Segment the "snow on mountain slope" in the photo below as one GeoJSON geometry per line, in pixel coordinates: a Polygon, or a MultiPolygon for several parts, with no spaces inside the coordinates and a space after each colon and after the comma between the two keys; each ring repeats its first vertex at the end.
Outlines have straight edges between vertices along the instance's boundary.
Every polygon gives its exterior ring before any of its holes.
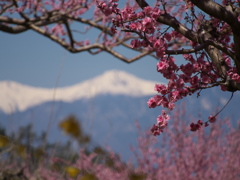
{"type": "Polygon", "coordinates": [[[84,98],[90,98],[100,94],[123,95],[127,95],[136,97],[157,94],[154,90],[154,85],[158,82],[149,81],[141,79],[135,76],[122,71],[115,70],[111,70],[106,72],[101,75],[94,78],[72,86],[59,88],[56,89],[52,88],[40,88],[23,85],[19,83],[11,81],[4,81],[0,82],[0,110],[8,114],[17,111],[23,111],[27,109],[32,106],[38,105],[45,102],[52,101],[57,101],[72,102],[84,98]]]}

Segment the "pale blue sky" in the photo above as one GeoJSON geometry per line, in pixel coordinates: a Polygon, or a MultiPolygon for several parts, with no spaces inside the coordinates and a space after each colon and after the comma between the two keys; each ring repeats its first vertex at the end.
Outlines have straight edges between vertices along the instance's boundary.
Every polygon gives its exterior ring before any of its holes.
{"type": "Polygon", "coordinates": [[[24,33],[14,35],[0,32],[0,52],[1,56],[0,61],[0,81],[6,80],[10,80],[34,86],[45,87],[54,87],[59,76],[59,86],[66,86],[75,84],[99,75],[105,71],[112,69],[122,70],[133,74],[144,79],[158,81],[165,81],[162,77],[156,70],[156,66],[157,60],[150,57],[145,57],[140,60],[130,64],[125,63],[106,53],[102,53],[94,56],[84,52],[75,54],[70,53],[54,42],[32,31],[29,31],[24,33]]]}

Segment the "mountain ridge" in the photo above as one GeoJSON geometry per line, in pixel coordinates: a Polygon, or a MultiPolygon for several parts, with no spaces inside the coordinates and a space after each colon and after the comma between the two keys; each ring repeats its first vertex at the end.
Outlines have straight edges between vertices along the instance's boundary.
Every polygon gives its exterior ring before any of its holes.
{"type": "Polygon", "coordinates": [[[141,79],[131,74],[127,73],[123,71],[115,70],[111,70],[105,72],[97,77],[87,80],[77,84],[70,86],[58,88],[49,88],[33,87],[28,85],[24,85],[13,81],[0,81],[0,90],[0,108],[3,112],[8,114],[12,113],[16,111],[23,111],[27,109],[32,106],[38,105],[45,102],[52,101],[57,101],[72,102],[76,100],[83,99],[88,99],[98,95],[104,94],[119,95],[126,95],[136,97],[152,95],[157,94],[154,90],[154,86],[157,82],[146,80],[141,79]]]}

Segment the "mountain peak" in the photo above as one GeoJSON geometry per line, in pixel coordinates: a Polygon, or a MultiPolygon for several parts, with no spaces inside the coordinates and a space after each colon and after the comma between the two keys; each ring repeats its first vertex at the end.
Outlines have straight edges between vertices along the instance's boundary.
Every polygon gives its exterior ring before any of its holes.
{"type": "Polygon", "coordinates": [[[103,74],[95,78],[99,80],[104,80],[106,82],[113,82],[120,83],[120,84],[125,82],[134,81],[146,81],[144,80],[139,78],[133,75],[123,71],[115,70],[110,70],[103,73],[103,74]]]}
{"type": "Polygon", "coordinates": [[[131,74],[127,73],[123,71],[115,70],[105,71],[102,75],[100,75],[94,78],[72,86],[59,88],[55,89],[51,88],[39,88],[21,84],[16,82],[10,81],[4,81],[0,82],[0,100],[0,108],[3,112],[8,113],[19,111],[24,111],[30,107],[54,100],[58,101],[71,102],[81,99],[85,98],[86,99],[91,98],[95,96],[104,94],[133,96],[135,97],[146,96],[156,94],[154,90],[154,85],[158,82],[149,81],[141,79],[131,74]]]}

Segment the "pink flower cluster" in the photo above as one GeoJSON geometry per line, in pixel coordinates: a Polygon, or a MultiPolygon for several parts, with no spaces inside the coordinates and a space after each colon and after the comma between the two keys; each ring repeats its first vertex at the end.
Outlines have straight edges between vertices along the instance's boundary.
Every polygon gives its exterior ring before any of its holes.
{"type": "Polygon", "coordinates": [[[157,119],[157,123],[153,125],[153,128],[152,126],[151,131],[154,136],[159,135],[161,134],[159,133],[162,133],[164,128],[166,128],[168,124],[168,120],[170,119],[169,114],[168,116],[164,110],[162,110],[162,115],[159,115],[157,119]]]}
{"type": "Polygon", "coordinates": [[[237,83],[240,83],[240,76],[238,74],[231,71],[228,71],[228,76],[237,83]]]}
{"type": "MultiPolygon", "coordinates": [[[[165,8],[163,4],[157,5],[154,8],[149,6],[144,8],[142,11],[136,11],[136,7],[128,5],[123,10],[113,11],[116,15],[113,21],[115,28],[119,27],[124,31],[137,34],[140,38],[131,40],[131,47],[135,49],[142,48],[155,52],[159,60],[156,67],[157,71],[163,75],[168,81],[168,85],[156,84],[154,89],[158,92],[158,94],[149,99],[147,103],[149,108],[153,108],[160,106],[171,111],[175,108],[175,103],[184,97],[192,94],[202,89],[208,88],[217,84],[221,85],[222,77],[212,62],[208,60],[208,57],[204,51],[196,52],[194,57],[192,54],[183,54],[183,58],[186,60],[185,63],[176,63],[175,57],[166,54],[166,52],[169,48],[169,41],[171,45],[172,39],[179,40],[182,44],[186,43],[194,49],[199,43],[190,41],[185,36],[174,30],[163,30],[162,25],[156,21],[157,19],[166,12],[170,12],[171,10],[165,8]],[[163,9],[159,8],[162,5],[163,9]]],[[[219,31],[227,29],[229,25],[221,22],[215,18],[212,18],[213,24],[219,31]]],[[[167,125],[160,125],[157,117],[157,123],[153,126],[152,131],[154,135],[159,135],[167,125]]],[[[231,47],[230,44],[229,33],[225,34],[222,34],[219,41],[226,46],[231,47]]],[[[231,70],[225,75],[240,84],[240,77],[236,72],[231,70]]],[[[197,124],[191,123],[191,130],[196,131],[204,124],[199,121],[197,124]]],[[[184,2],[186,8],[191,10],[195,6],[188,0],[184,2]]],[[[223,54],[226,63],[232,70],[231,60],[227,56],[223,54]]],[[[103,3],[100,8],[103,9],[110,7],[103,3]]],[[[179,48],[177,44],[171,48],[175,50],[179,48]]],[[[222,90],[226,89],[222,84],[221,88],[222,90]]],[[[117,7],[112,6],[112,10],[117,7]]],[[[202,23],[198,22],[198,26],[202,23]]],[[[111,0],[109,4],[113,3],[111,0]]],[[[210,122],[215,120],[209,120],[210,122]]],[[[179,16],[178,13],[175,14],[179,16]]]]}
{"type": "MultiPolygon", "coordinates": [[[[131,41],[131,47],[135,49],[135,48],[139,48],[143,47],[144,48],[149,47],[147,48],[152,49],[156,52],[156,56],[159,58],[161,58],[165,55],[165,51],[167,48],[167,44],[165,38],[158,39],[153,37],[149,38],[148,41],[144,40],[135,39],[131,41]],[[151,48],[148,43],[149,42],[152,44],[153,44],[153,48],[151,48]]],[[[153,30],[153,28],[149,29],[143,28],[142,30],[146,32],[150,32],[148,31],[153,30]]],[[[135,28],[137,24],[134,24],[134,27],[131,23],[130,27],[131,25],[135,28]]],[[[169,38],[167,35],[166,38],[169,38]]],[[[140,27],[139,29],[141,29],[140,27]]]]}
{"type": "MultiPolygon", "coordinates": [[[[179,100],[188,95],[190,95],[203,87],[207,86],[207,85],[215,82],[220,77],[213,72],[214,66],[210,63],[203,60],[204,55],[200,55],[196,60],[191,54],[186,54],[182,57],[184,57],[188,63],[180,65],[180,67],[176,65],[175,60],[172,56],[165,57],[167,56],[162,57],[157,65],[157,71],[161,73],[165,78],[169,80],[167,85],[160,84],[156,84],[154,89],[161,95],[156,95],[149,99],[148,103],[149,108],[154,108],[157,106],[161,106],[164,108],[168,108],[171,112],[175,107],[175,103],[179,100]],[[176,73],[181,72],[183,73],[176,73]]],[[[196,124],[192,123],[191,126],[191,130],[194,131],[198,130],[202,125],[200,121],[196,124]]],[[[153,128],[158,130],[158,126],[154,124],[153,128]]],[[[154,134],[158,134],[155,129],[154,134]]],[[[161,130],[157,132],[162,132],[163,128],[161,130]]]]}
{"type": "Polygon", "coordinates": [[[108,16],[112,14],[113,13],[119,13],[120,10],[119,9],[118,7],[117,9],[118,3],[117,4],[118,0],[109,0],[111,1],[107,4],[106,2],[100,2],[100,4],[97,0],[98,7],[104,14],[104,15],[108,16]]]}
{"type": "Polygon", "coordinates": [[[62,25],[60,24],[58,24],[54,26],[50,31],[50,33],[54,34],[58,37],[63,36],[67,33],[66,32],[62,25]]]}
{"type": "Polygon", "coordinates": [[[202,120],[197,120],[199,121],[195,124],[196,123],[191,123],[190,126],[190,130],[192,131],[196,131],[200,129],[201,128],[203,124],[202,120]]]}
{"type": "Polygon", "coordinates": [[[211,116],[213,115],[209,116],[209,118],[208,118],[210,123],[212,123],[216,122],[216,116],[211,116]]]}
{"type": "Polygon", "coordinates": [[[160,59],[159,63],[157,63],[157,71],[161,73],[165,78],[173,80],[177,78],[175,73],[178,69],[178,67],[175,63],[175,58],[174,60],[173,56],[169,56],[171,57],[164,57],[160,59]]]}
{"type": "Polygon", "coordinates": [[[204,123],[203,122],[202,120],[198,120],[198,122],[196,123],[191,123],[190,126],[190,130],[192,131],[196,131],[200,129],[202,126],[203,128],[203,124],[206,128],[209,124],[208,122],[212,123],[216,122],[216,116],[212,116],[212,115],[208,117],[208,121],[204,123]]]}

